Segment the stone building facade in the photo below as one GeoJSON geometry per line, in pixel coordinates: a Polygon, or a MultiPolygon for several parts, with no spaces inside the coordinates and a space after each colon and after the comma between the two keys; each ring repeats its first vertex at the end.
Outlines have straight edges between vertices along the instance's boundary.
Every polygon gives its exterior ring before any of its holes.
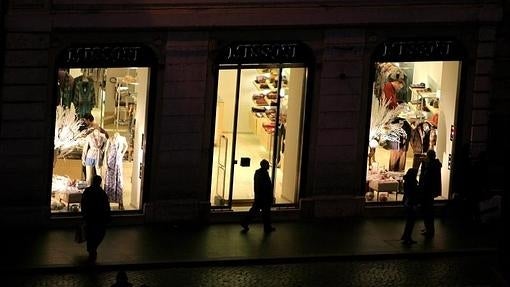
{"type": "MultiPolygon", "coordinates": [[[[2,9],[4,37],[0,106],[0,177],[3,185],[0,192],[0,217],[3,224],[45,224],[52,220],[50,200],[56,94],[56,73],[59,57],[71,46],[85,48],[140,45],[152,51],[150,99],[146,141],[147,149],[144,173],[143,198],[139,213],[147,222],[185,220],[207,221],[211,214],[211,165],[213,150],[216,75],[215,68],[221,49],[230,43],[303,43],[309,50],[306,122],[304,126],[298,197],[293,207],[302,218],[331,218],[363,214],[366,205],[364,196],[366,169],[367,131],[370,118],[370,98],[372,66],[376,52],[386,43],[395,43],[403,39],[416,45],[441,41],[454,41],[463,51],[459,56],[462,63],[454,154],[464,145],[469,145],[471,158],[475,160],[480,152],[499,145],[490,141],[490,120],[508,122],[506,81],[508,54],[508,34],[502,13],[509,9],[498,1],[459,1],[451,0],[423,1],[357,1],[356,6],[347,1],[270,1],[266,4],[247,1],[228,2],[220,1],[175,1],[171,4],[161,1],[123,1],[20,0],[7,2],[2,9]]],[[[453,169],[450,195],[465,175],[453,169]]],[[[492,138],[499,138],[500,133],[495,132],[492,138]]]]}

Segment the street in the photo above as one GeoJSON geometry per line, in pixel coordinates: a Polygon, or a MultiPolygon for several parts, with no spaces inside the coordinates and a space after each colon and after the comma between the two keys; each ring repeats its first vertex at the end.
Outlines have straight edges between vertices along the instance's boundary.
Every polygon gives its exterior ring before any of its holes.
{"type": "MultiPolygon", "coordinates": [[[[164,267],[160,269],[149,268],[139,265],[130,270],[126,270],[129,280],[135,287],[145,285],[150,287],[161,286],[234,286],[238,287],[247,286],[367,286],[506,286],[495,268],[496,262],[494,255],[444,255],[422,256],[418,258],[406,258],[384,259],[357,257],[353,259],[340,259],[311,262],[304,260],[292,261],[295,263],[255,265],[229,266],[228,261],[222,266],[216,262],[214,266],[206,265],[201,265],[194,267],[164,267]]],[[[59,272],[52,269],[35,273],[19,273],[11,274],[9,284],[4,286],[64,286],[68,287],[103,286],[110,286],[115,282],[116,270],[92,271],[92,270],[76,273],[59,272]]]]}

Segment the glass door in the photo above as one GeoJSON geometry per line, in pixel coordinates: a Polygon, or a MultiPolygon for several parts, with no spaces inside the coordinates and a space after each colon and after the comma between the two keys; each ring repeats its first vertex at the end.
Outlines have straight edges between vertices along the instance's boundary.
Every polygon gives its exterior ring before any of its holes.
{"type": "Polygon", "coordinates": [[[280,64],[271,66],[240,66],[236,69],[219,70],[215,130],[211,193],[211,206],[222,207],[239,207],[252,205],[253,197],[253,175],[260,166],[260,160],[265,159],[271,163],[270,174],[274,183],[276,204],[294,204],[297,198],[300,163],[306,69],[302,68],[283,68],[280,64]]]}

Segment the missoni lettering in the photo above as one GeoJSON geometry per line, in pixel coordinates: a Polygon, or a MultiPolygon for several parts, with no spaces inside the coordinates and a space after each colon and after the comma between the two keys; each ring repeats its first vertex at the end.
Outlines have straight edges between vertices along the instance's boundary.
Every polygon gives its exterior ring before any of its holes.
{"type": "Polygon", "coordinates": [[[297,44],[241,44],[233,46],[228,47],[225,59],[229,61],[241,61],[261,59],[274,60],[290,60],[295,58],[297,54],[297,44]]]}
{"type": "Polygon", "coordinates": [[[106,63],[115,63],[136,62],[139,60],[141,49],[141,47],[78,47],[76,48],[68,48],[66,52],[66,56],[65,60],[68,64],[105,62],[106,63]]]}

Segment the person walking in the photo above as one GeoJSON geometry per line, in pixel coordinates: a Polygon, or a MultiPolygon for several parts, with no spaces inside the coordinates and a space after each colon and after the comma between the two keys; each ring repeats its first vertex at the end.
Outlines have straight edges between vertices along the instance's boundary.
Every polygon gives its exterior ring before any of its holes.
{"type": "Polygon", "coordinates": [[[419,194],[418,187],[417,174],[418,170],[414,168],[410,168],[404,176],[404,192],[403,203],[405,210],[406,218],[406,222],[403,234],[401,238],[403,244],[408,245],[416,243],[412,238],[412,234],[415,223],[417,206],[419,201],[419,194]]]}
{"type": "Polygon", "coordinates": [[[270,212],[271,206],[273,202],[274,197],[273,192],[273,185],[268,172],[269,168],[269,162],[264,159],[260,162],[260,168],[256,170],[254,177],[254,200],[253,204],[248,213],[241,223],[244,232],[247,232],[249,229],[249,225],[254,217],[261,209],[264,227],[264,232],[268,233],[276,230],[271,223],[271,217],[270,212]]]}
{"type": "Polygon", "coordinates": [[[110,219],[110,206],[107,194],[105,192],[101,186],[102,179],[101,176],[95,175],[92,179],[92,184],[84,190],[81,202],[81,212],[82,212],[85,224],[85,235],[87,243],[87,250],[89,254],[89,261],[95,262],[97,258],[97,248],[104,238],[106,231],[106,226],[110,219]]]}
{"type": "Polygon", "coordinates": [[[434,198],[441,195],[441,170],[442,164],[436,157],[436,152],[433,150],[428,150],[426,159],[421,163],[421,171],[419,179],[419,187],[421,194],[421,204],[425,229],[421,233],[427,238],[431,238],[435,235],[434,218],[434,198]]]}

